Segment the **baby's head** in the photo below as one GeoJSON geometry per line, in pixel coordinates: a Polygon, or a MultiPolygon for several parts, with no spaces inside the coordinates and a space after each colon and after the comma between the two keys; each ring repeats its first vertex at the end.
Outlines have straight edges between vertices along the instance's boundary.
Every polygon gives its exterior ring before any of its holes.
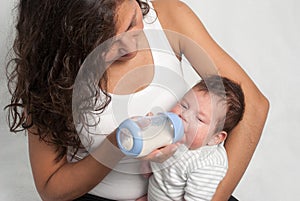
{"type": "Polygon", "coordinates": [[[242,118],[244,111],[245,104],[244,103],[244,95],[240,86],[232,81],[226,78],[215,75],[213,76],[209,76],[205,78],[198,83],[190,90],[183,97],[171,111],[179,115],[183,121],[185,133],[185,144],[189,146],[190,149],[196,149],[204,145],[215,145],[224,141],[230,132],[238,123],[242,118]]]}

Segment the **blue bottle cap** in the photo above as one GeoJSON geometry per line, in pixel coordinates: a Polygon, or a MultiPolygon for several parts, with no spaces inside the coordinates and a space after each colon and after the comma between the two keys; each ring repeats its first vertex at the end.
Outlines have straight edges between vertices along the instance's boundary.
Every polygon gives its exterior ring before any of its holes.
{"type": "Polygon", "coordinates": [[[121,123],[118,128],[116,134],[118,146],[123,153],[128,156],[138,156],[141,152],[143,147],[143,143],[142,139],[140,135],[140,129],[136,123],[130,119],[127,119],[121,123]]]}
{"type": "Polygon", "coordinates": [[[181,119],[177,114],[170,112],[167,112],[163,114],[166,114],[171,121],[173,125],[174,132],[173,143],[174,143],[180,140],[184,135],[184,128],[183,123],[181,119]]]}

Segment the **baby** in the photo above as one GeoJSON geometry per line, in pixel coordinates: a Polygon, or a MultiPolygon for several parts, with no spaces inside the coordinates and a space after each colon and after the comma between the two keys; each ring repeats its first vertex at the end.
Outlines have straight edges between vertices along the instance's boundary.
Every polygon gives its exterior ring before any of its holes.
{"type": "Polygon", "coordinates": [[[149,201],[183,200],[211,200],[218,185],[225,175],[228,167],[227,156],[223,143],[230,132],[238,123],[242,118],[244,111],[244,96],[241,87],[229,79],[218,76],[210,76],[205,78],[186,93],[182,99],[172,108],[171,112],[176,113],[183,121],[185,133],[183,143],[172,157],[162,163],[151,162],[151,166],[153,174],[149,179],[148,198],[149,201]]]}

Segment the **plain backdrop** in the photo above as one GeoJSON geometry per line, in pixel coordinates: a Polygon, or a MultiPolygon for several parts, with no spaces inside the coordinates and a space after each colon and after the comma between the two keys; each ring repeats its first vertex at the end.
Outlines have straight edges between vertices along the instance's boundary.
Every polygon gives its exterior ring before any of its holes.
{"type": "MultiPolygon", "coordinates": [[[[299,168],[300,164],[300,151],[299,147],[300,137],[299,129],[300,117],[300,97],[299,93],[300,79],[300,28],[300,1],[296,0],[246,0],[242,1],[236,0],[211,0],[207,1],[201,0],[185,0],[200,18],[216,42],[224,49],[240,64],[270,101],[271,107],[263,134],[252,160],[244,176],[233,194],[242,201],[265,201],[300,200],[299,182],[300,178],[299,168]]],[[[6,54],[12,44],[13,34],[13,18],[12,10],[15,1],[2,1],[0,9],[0,59],[1,69],[0,102],[1,106],[0,125],[0,201],[35,201],[40,199],[35,189],[30,168],[27,147],[27,140],[25,135],[16,135],[9,133],[6,121],[6,114],[2,108],[8,103],[9,98],[6,86],[5,71],[6,54]]]]}

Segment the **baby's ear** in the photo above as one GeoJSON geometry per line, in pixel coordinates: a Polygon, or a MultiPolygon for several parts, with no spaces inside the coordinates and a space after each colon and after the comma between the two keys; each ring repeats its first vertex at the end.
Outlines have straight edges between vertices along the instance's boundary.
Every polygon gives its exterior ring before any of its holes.
{"type": "Polygon", "coordinates": [[[222,143],[224,140],[225,142],[225,140],[227,136],[227,132],[223,131],[219,132],[213,135],[211,139],[208,143],[208,145],[216,145],[222,143]]]}

